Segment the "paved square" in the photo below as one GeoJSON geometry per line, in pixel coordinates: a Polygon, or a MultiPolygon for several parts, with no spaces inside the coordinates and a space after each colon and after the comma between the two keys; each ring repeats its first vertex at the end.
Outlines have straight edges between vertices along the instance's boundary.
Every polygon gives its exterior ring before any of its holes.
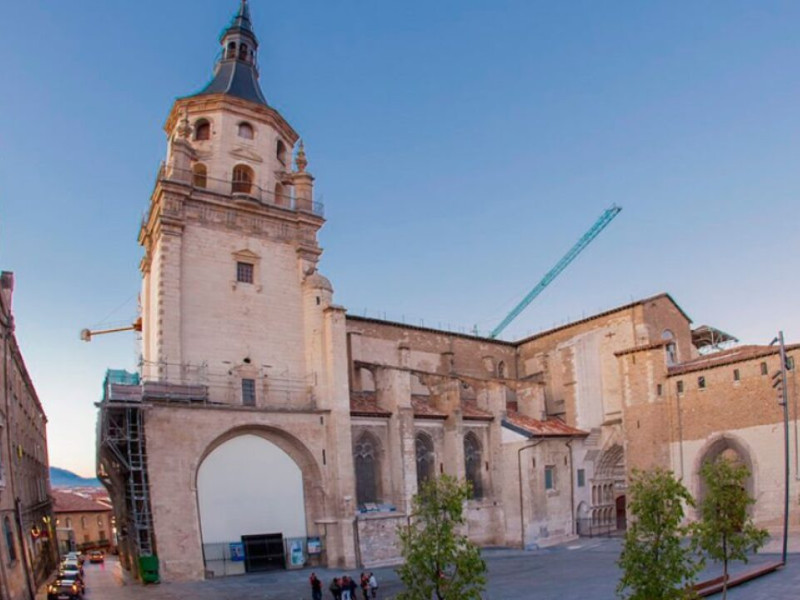
{"type": "MultiPolygon", "coordinates": [[[[510,549],[491,549],[484,552],[489,569],[489,583],[484,598],[488,600],[607,600],[615,598],[615,588],[619,575],[616,563],[622,543],[617,539],[593,539],[543,550],[525,551],[510,549]]],[[[86,600],[174,600],[192,598],[199,600],[293,600],[310,598],[308,580],[311,570],[271,572],[183,584],[171,583],[143,586],[126,578],[115,560],[109,558],[105,565],[86,565],[87,579],[86,600]]],[[[756,600],[796,598],[800,589],[800,554],[790,554],[787,568],[729,591],[730,600],[756,600]]],[[[379,582],[379,599],[390,599],[402,588],[393,568],[374,569],[379,582]]],[[[342,572],[317,568],[316,572],[325,583],[342,572]]],[[[776,559],[774,553],[755,556],[751,565],[776,559]]],[[[710,577],[718,574],[721,568],[713,564],[709,569],[710,577]]],[[[359,572],[349,571],[350,576],[357,576],[359,572]]],[[[328,600],[331,596],[326,590],[324,597],[328,600]]]]}

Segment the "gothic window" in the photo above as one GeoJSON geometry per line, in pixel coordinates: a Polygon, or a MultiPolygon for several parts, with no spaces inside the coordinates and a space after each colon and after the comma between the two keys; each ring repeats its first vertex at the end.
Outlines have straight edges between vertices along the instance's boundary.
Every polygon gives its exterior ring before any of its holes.
{"type": "Polygon", "coordinates": [[[246,122],[243,122],[238,125],[238,136],[242,138],[253,140],[254,138],[254,131],[253,126],[246,122]]]}
{"type": "Polygon", "coordinates": [[[193,166],[192,171],[193,172],[192,181],[194,186],[200,188],[207,188],[207,169],[205,165],[201,163],[197,163],[193,166]]]}
{"type": "Polygon", "coordinates": [[[6,543],[8,555],[8,564],[11,565],[17,560],[16,548],[14,542],[14,538],[13,531],[9,517],[7,515],[4,519],[3,525],[4,535],[6,543]]]}
{"type": "Polygon", "coordinates": [[[379,502],[379,443],[375,436],[367,432],[363,432],[356,440],[353,451],[356,480],[356,489],[357,505],[379,502]]]}
{"type": "Polygon", "coordinates": [[[232,192],[237,193],[250,194],[253,186],[254,174],[252,169],[245,165],[236,165],[233,170],[233,179],[232,192]]]}
{"type": "Polygon", "coordinates": [[[256,400],[255,379],[243,378],[242,381],[242,405],[252,407],[256,405],[256,400]]]}
{"type": "Polygon", "coordinates": [[[84,530],[87,526],[86,516],[85,518],[85,516],[81,516],[81,526],[84,530]]]}
{"type": "Polygon", "coordinates": [[[667,361],[668,366],[675,365],[677,362],[677,348],[675,342],[671,342],[666,345],[667,361]]]}
{"type": "Polygon", "coordinates": [[[480,499],[483,497],[482,466],[482,452],[481,445],[477,437],[473,432],[469,432],[464,438],[464,448],[465,472],[467,481],[471,484],[472,490],[472,499],[480,499]]]}
{"type": "Polygon", "coordinates": [[[284,143],[278,139],[276,147],[276,157],[282,164],[286,165],[286,147],[284,143]]]}
{"type": "Polygon", "coordinates": [[[71,529],[72,529],[72,521],[71,517],[67,517],[66,520],[66,528],[71,529]]]}
{"type": "Polygon", "coordinates": [[[236,46],[235,42],[230,42],[227,47],[226,55],[226,59],[230,59],[235,58],[236,54],[236,46]]]}
{"type": "Polygon", "coordinates": [[[416,436],[415,442],[416,452],[416,458],[417,478],[418,490],[426,482],[434,477],[435,469],[435,457],[433,441],[428,434],[420,432],[416,436]]]}
{"type": "Polygon", "coordinates": [[[499,378],[505,378],[506,376],[506,366],[504,362],[505,361],[499,361],[497,369],[499,378]]]}
{"type": "Polygon", "coordinates": [[[211,126],[209,121],[205,119],[199,119],[195,124],[194,139],[198,141],[209,140],[211,132],[211,126]]]}

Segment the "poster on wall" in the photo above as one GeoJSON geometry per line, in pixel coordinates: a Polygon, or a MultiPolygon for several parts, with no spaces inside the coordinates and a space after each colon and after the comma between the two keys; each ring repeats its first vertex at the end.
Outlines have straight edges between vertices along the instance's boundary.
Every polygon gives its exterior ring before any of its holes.
{"type": "Polygon", "coordinates": [[[230,560],[233,562],[241,562],[245,560],[244,544],[241,542],[234,543],[229,543],[230,551],[230,560]]]}
{"type": "Polygon", "coordinates": [[[305,556],[303,550],[303,540],[295,538],[291,540],[289,544],[290,550],[290,563],[292,567],[302,567],[305,563],[305,556]]]}
{"type": "Polygon", "coordinates": [[[317,555],[321,554],[322,549],[321,544],[321,537],[308,537],[307,540],[307,551],[309,555],[317,555]]]}

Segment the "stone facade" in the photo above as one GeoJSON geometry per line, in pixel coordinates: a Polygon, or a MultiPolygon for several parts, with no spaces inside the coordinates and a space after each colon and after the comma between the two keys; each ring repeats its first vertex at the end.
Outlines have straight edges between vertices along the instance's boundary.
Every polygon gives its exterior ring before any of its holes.
{"type": "Polygon", "coordinates": [[[27,370],[14,333],[14,323],[11,305],[14,281],[12,273],[3,272],[0,278],[0,332],[2,336],[0,379],[2,394],[0,402],[0,598],[12,600],[29,599],[50,575],[56,564],[55,522],[50,494],[46,431],[46,417],[27,370]]]}
{"type": "Polygon", "coordinates": [[[775,349],[755,349],[754,354],[701,356],[688,317],[668,294],[651,297],[513,343],[349,315],[333,301],[333,286],[316,270],[322,252],[316,237],[324,221],[299,135],[265,100],[258,86],[254,55],[257,45],[246,2],[222,37],[223,53],[213,81],[202,93],[176,101],[165,126],[168,148],[139,237],[142,248],[142,370],[125,385],[109,385],[101,410],[101,478],[109,487],[126,538],[120,540],[124,560],[144,548],[158,556],[163,580],[197,579],[217,573],[211,562],[225,573],[318,561],[340,567],[384,565],[397,560],[396,530],[410,519],[412,500],[422,482],[443,472],[470,481],[474,496],[466,503],[466,532],[477,544],[536,547],[625,527],[627,483],[631,468],[664,464],[698,487],[695,476],[704,457],[733,448],[754,468],[753,489],[761,495],[756,517],[770,523],[777,491],[774,435],[780,419],[757,361],[774,362],[775,349]],[[198,476],[208,458],[241,436],[257,436],[290,458],[303,500],[283,509],[304,523],[307,539],[322,540],[320,557],[302,556],[305,540],[284,540],[274,520],[253,507],[247,531],[226,521],[226,514],[270,484],[269,474],[248,469],[248,456],[230,460],[229,467],[242,475],[230,484],[232,500],[210,500],[200,510],[203,483],[198,476]],[[141,411],[143,434],[136,420],[125,446],[107,446],[123,426],[108,416],[115,406],[141,411]],[[203,539],[204,519],[229,538],[212,546],[203,539]],[[724,357],[741,362],[739,378],[731,383],[724,357]],[[147,453],[131,461],[113,454],[145,447],[147,453]],[[241,538],[245,564],[229,571],[241,538]],[[698,392],[687,383],[704,376],[705,386],[698,392]],[[671,393],[681,379],[687,386],[681,394],[671,393]]]}

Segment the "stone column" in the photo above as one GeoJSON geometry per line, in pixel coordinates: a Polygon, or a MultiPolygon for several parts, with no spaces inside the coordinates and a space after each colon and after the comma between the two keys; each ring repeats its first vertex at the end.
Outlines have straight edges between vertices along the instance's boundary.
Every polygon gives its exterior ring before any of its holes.
{"type": "Polygon", "coordinates": [[[411,500],[416,491],[416,469],[414,435],[414,419],[411,401],[411,380],[409,371],[382,367],[377,370],[375,375],[378,404],[393,414],[389,420],[388,443],[385,465],[391,475],[392,498],[398,509],[408,513],[411,509],[411,500]]]}

